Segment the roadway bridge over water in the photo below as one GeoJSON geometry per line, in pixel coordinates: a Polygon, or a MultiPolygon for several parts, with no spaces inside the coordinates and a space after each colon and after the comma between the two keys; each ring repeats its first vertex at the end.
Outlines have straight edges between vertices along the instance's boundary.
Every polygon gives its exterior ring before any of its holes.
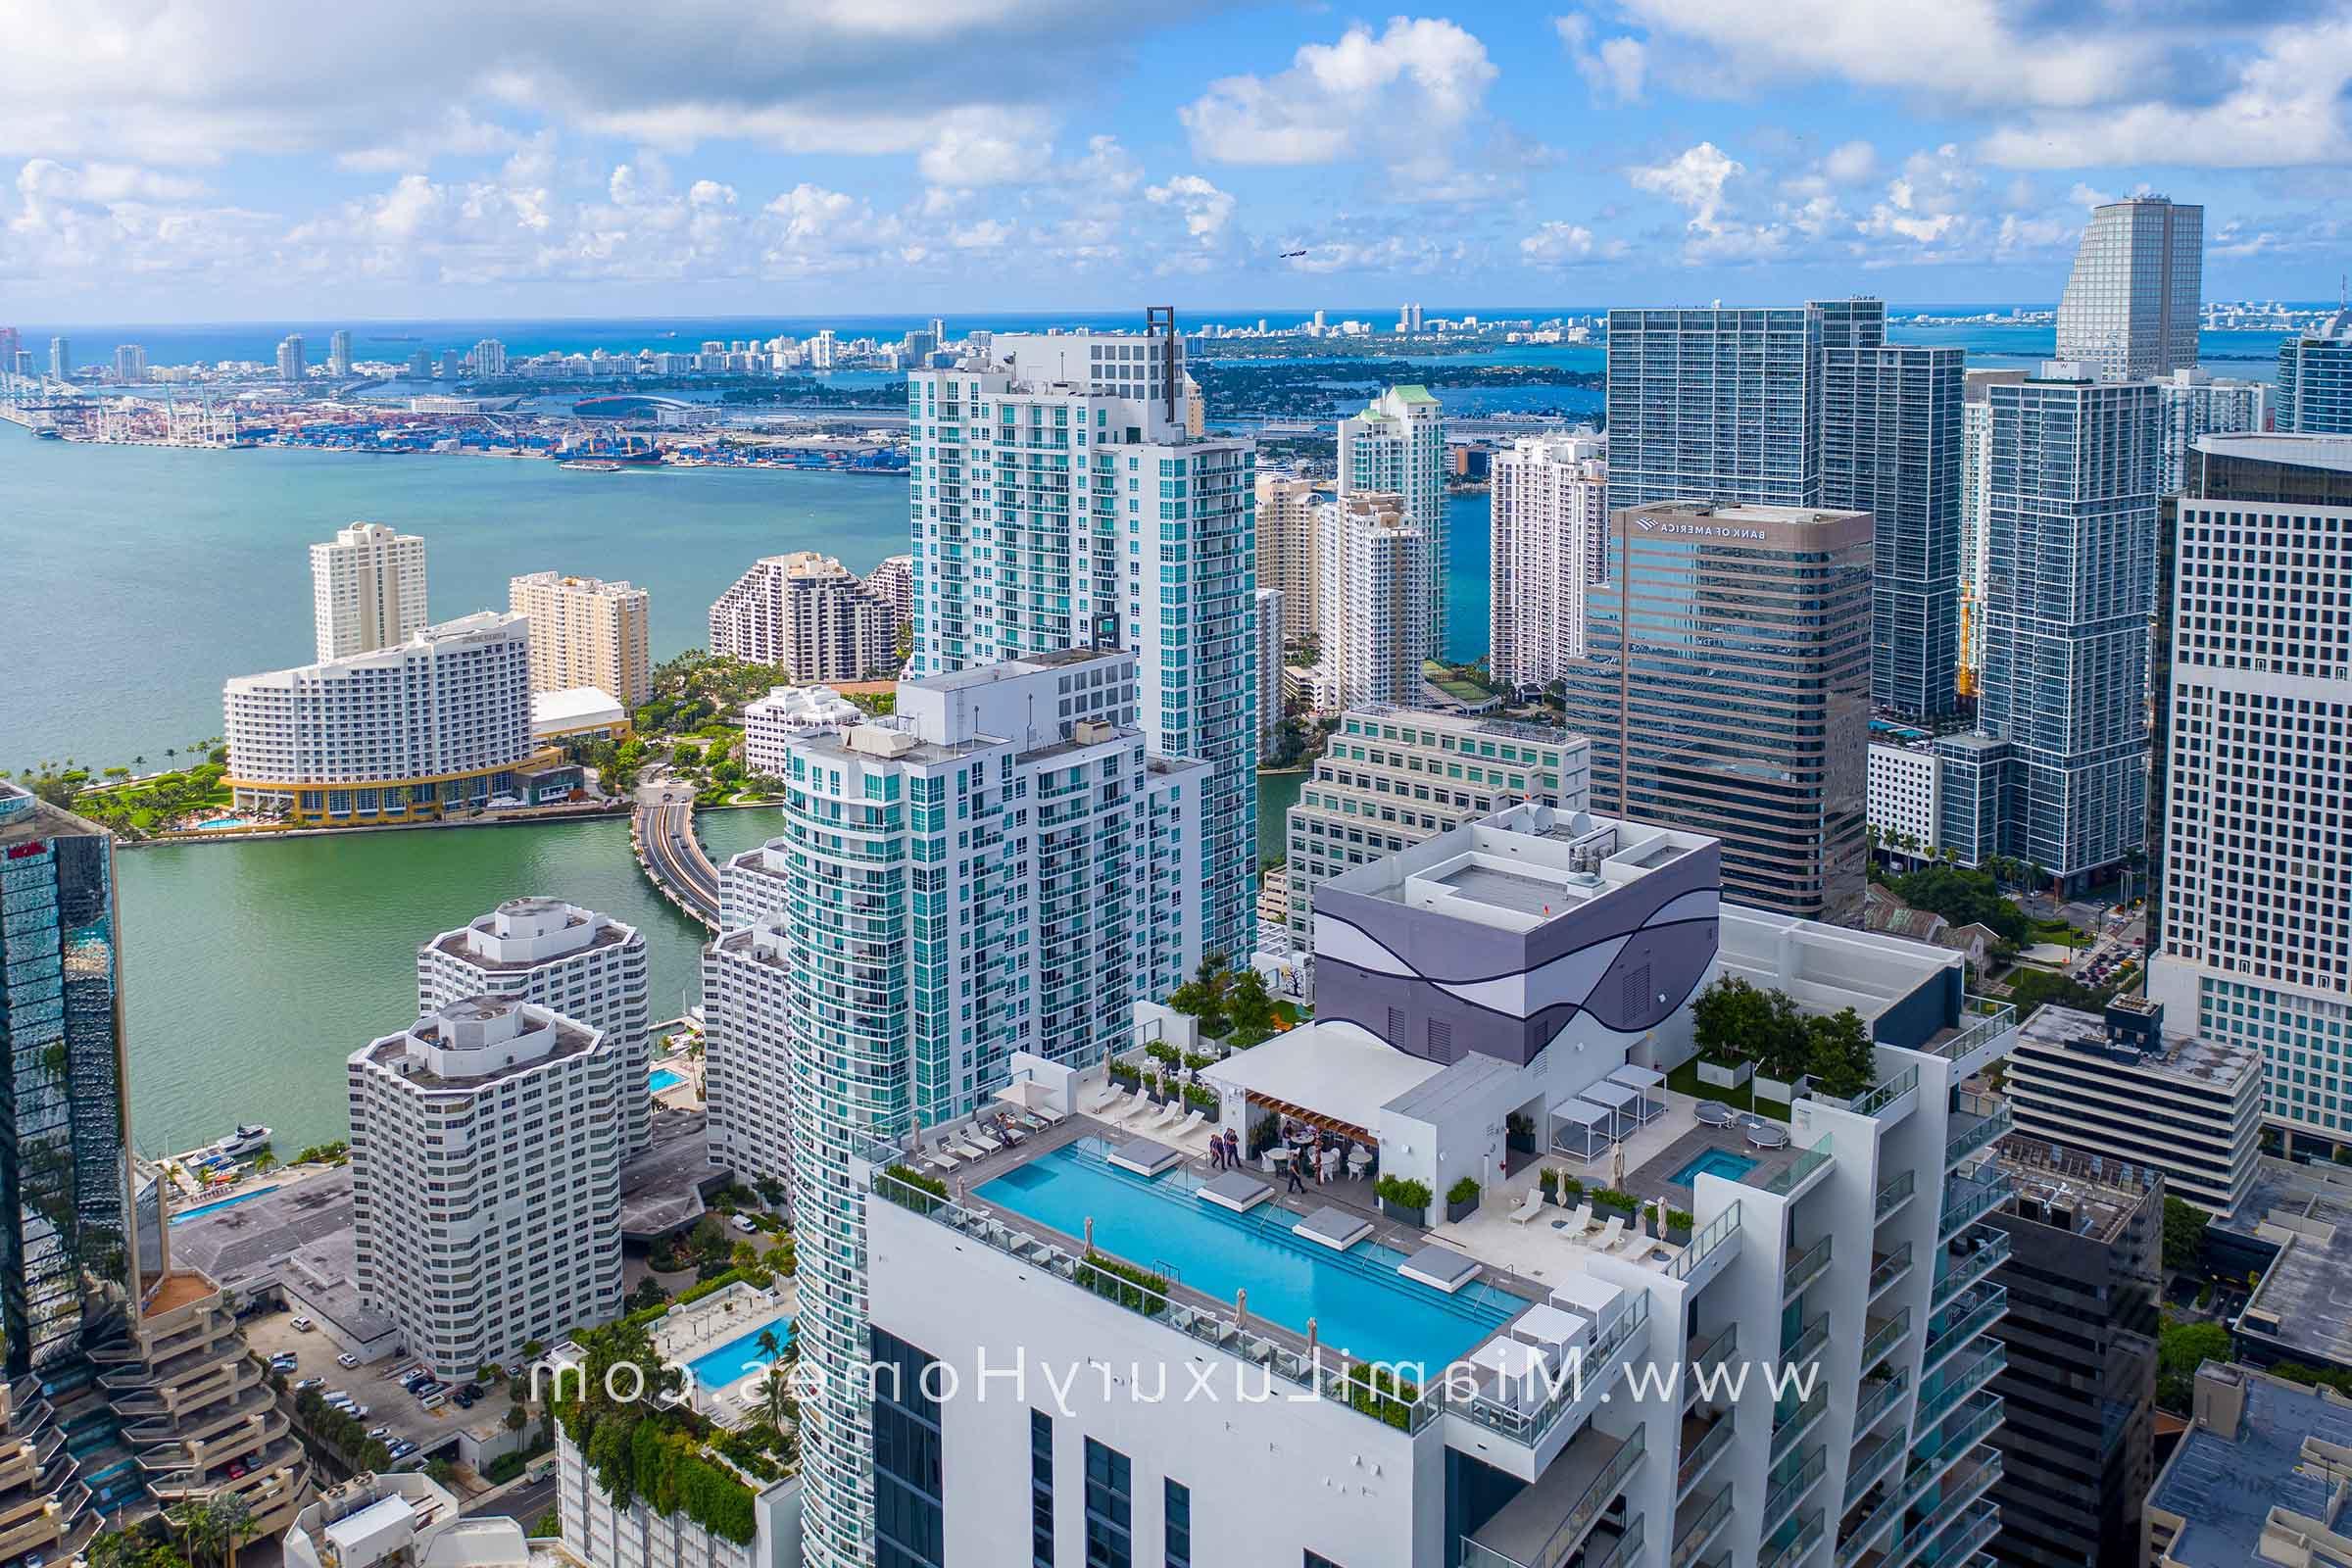
{"type": "Polygon", "coordinates": [[[694,803],[691,794],[662,794],[651,799],[641,798],[632,816],[632,841],[637,859],[657,890],[677,907],[710,929],[718,929],[721,893],[718,872],[696,836],[693,825],[694,803]]]}

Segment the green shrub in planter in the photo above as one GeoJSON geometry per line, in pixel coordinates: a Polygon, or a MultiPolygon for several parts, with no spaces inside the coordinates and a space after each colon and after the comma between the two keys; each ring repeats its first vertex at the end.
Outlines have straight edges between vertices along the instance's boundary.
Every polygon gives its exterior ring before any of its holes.
{"type": "Polygon", "coordinates": [[[1187,1085],[1182,1092],[1187,1104],[1207,1112],[1215,1112],[1219,1106],[1219,1097],[1215,1091],[1201,1085],[1187,1085]]]}
{"type": "Polygon", "coordinates": [[[1474,1200],[1480,1196],[1481,1188],[1475,1177],[1465,1175],[1454,1182],[1447,1190],[1446,1196],[1449,1204],[1458,1204],[1474,1200]]]}
{"type": "Polygon", "coordinates": [[[1164,1063],[1174,1065],[1181,1061],[1182,1054],[1177,1047],[1163,1041],[1154,1041],[1148,1044],[1145,1049],[1148,1054],[1164,1063]]]}
{"type": "Polygon", "coordinates": [[[1398,1209],[1406,1210],[1417,1217],[1426,1213],[1432,1196],[1429,1187],[1421,1181],[1390,1175],[1381,1177],[1376,1184],[1376,1195],[1385,1202],[1398,1209]]]}
{"type": "Polygon", "coordinates": [[[1214,1064],[1218,1058],[1211,1055],[1200,1054],[1185,1054],[1182,1058],[1183,1066],[1197,1072],[1214,1064]]]}
{"type": "Polygon", "coordinates": [[[1606,1207],[1624,1210],[1630,1213],[1641,1206],[1642,1200],[1632,1194],[1613,1188],[1599,1188],[1590,1195],[1596,1207],[1606,1207]]]}
{"type": "Polygon", "coordinates": [[[1132,1090],[1141,1080],[1143,1075],[1139,1067],[1125,1062],[1112,1061],[1107,1068],[1109,1079],[1132,1090]]]}
{"type": "MultiPolygon", "coordinates": [[[[918,1213],[927,1214],[949,1199],[945,1183],[903,1163],[894,1163],[887,1167],[885,1174],[892,1179],[881,1186],[882,1195],[897,1203],[918,1213]]],[[[690,1291],[680,1298],[681,1302],[694,1299],[694,1293],[690,1291]]]]}
{"type": "Polygon", "coordinates": [[[1665,1220],[1668,1230],[1678,1230],[1688,1233],[1694,1225],[1694,1216],[1689,1211],[1680,1209],[1670,1208],[1666,1211],[1665,1220]]]}
{"type": "Polygon", "coordinates": [[[1572,1175],[1561,1173],[1558,1184],[1559,1188],[1558,1201],[1564,1206],[1573,1206],[1582,1201],[1586,1194],[1586,1187],[1582,1180],[1572,1175]]]}
{"type": "Polygon", "coordinates": [[[1420,1390],[1390,1369],[1358,1363],[1351,1366],[1347,1374],[1346,1385],[1348,1401],[1354,1409],[1400,1430],[1410,1430],[1413,1409],[1420,1397],[1420,1390]]]}
{"type": "Polygon", "coordinates": [[[1558,1194],[1559,1172],[1549,1167],[1544,1167],[1540,1170],[1538,1180],[1545,1202],[1556,1202],[1558,1194]]]}
{"type": "Polygon", "coordinates": [[[1091,1250],[1077,1271],[1078,1283],[1124,1307],[1148,1315],[1155,1316],[1166,1309],[1168,1281],[1165,1277],[1091,1250]]]}

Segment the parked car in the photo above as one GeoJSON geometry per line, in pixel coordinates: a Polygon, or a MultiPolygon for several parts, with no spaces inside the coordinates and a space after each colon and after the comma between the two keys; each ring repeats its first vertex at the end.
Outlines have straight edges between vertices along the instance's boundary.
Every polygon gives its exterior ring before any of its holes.
{"type": "Polygon", "coordinates": [[[386,1425],[380,1424],[369,1429],[367,1435],[369,1441],[383,1442],[389,1439],[391,1435],[391,1429],[386,1425]]]}
{"type": "Polygon", "coordinates": [[[359,1357],[349,1352],[343,1352],[336,1357],[337,1364],[347,1369],[356,1369],[360,1364],[359,1357]]]}
{"type": "Polygon", "coordinates": [[[294,1386],[296,1393],[321,1388],[325,1382],[322,1376],[311,1376],[298,1381],[294,1386]]]}
{"type": "Polygon", "coordinates": [[[461,1388],[452,1395],[453,1401],[462,1408],[471,1408],[476,1401],[475,1396],[465,1390],[461,1388]]]}
{"type": "Polygon", "coordinates": [[[316,1329],[315,1321],[307,1316],[298,1314],[290,1319],[289,1325],[295,1332],[310,1332],[316,1329]]]}
{"type": "Polygon", "coordinates": [[[760,1228],[748,1217],[739,1213],[731,1216],[729,1220],[730,1227],[743,1234],[754,1234],[760,1228]]]}
{"type": "Polygon", "coordinates": [[[234,1460],[229,1463],[226,1470],[227,1477],[232,1480],[241,1479],[247,1471],[247,1467],[243,1460],[234,1460]]]}

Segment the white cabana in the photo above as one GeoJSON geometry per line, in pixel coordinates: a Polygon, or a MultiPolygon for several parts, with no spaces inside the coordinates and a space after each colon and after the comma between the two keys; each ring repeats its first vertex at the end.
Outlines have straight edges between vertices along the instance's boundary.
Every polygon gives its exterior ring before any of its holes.
{"type": "Polygon", "coordinates": [[[1603,1107],[1610,1113],[1609,1129],[1613,1137],[1623,1138],[1639,1128],[1642,1119],[1638,1110],[1642,1097],[1637,1091],[1622,1084],[1605,1079],[1586,1086],[1578,1097],[1603,1107]]]}
{"type": "Polygon", "coordinates": [[[1608,1082],[1633,1090],[1637,1097],[1631,1108],[1638,1121],[1642,1125],[1663,1115],[1667,1108],[1663,1090],[1665,1076],[1653,1069],[1630,1063],[1618,1068],[1609,1075],[1608,1082]]]}
{"type": "Polygon", "coordinates": [[[1552,1148],[1556,1152],[1589,1160],[1607,1149],[1615,1140],[1615,1115],[1610,1108],[1581,1099],[1557,1103],[1552,1107],[1552,1148]]]}
{"type": "Polygon", "coordinates": [[[1380,1113],[1385,1105],[1445,1069],[1439,1064],[1405,1054],[1348,1025],[1307,1025],[1291,1030],[1200,1070],[1200,1081],[1221,1091],[1245,1095],[1252,1103],[1368,1144],[1377,1144],[1380,1113]]]}

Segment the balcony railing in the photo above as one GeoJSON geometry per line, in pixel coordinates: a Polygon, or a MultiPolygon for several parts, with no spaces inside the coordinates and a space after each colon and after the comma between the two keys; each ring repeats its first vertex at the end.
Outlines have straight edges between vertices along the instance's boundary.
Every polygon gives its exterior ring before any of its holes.
{"type": "Polygon", "coordinates": [[[1815,1317],[1811,1323],[1803,1328],[1795,1341],[1783,1348],[1782,1360],[1785,1365],[1800,1367],[1814,1363],[1826,1346],[1829,1334],[1829,1314],[1825,1311],[1815,1317]]]}
{"type": "Polygon", "coordinates": [[[1990,1381],[2006,1365],[2005,1347],[1994,1341],[1977,1357],[1946,1373],[1942,1387],[1933,1395],[1923,1395],[1914,1426],[1923,1432],[1940,1420],[1947,1411],[1990,1381]]]}
{"type": "Polygon", "coordinates": [[[1787,1196],[1802,1185],[1817,1171],[1828,1165],[1835,1158],[1832,1150],[1833,1139],[1826,1133],[1816,1144],[1802,1153],[1785,1170],[1760,1185],[1761,1191],[1778,1196],[1787,1196]]]}
{"type": "Polygon", "coordinates": [[[1738,1239],[1740,1227],[1740,1206],[1735,1202],[1695,1235],[1663,1271],[1671,1278],[1686,1279],[1696,1273],[1721,1248],[1738,1239]]]}
{"type": "Polygon", "coordinates": [[[1703,1395],[1701,1373],[1711,1379],[1736,1356],[1738,1343],[1737,1322],[1727,1325],[1712,1339],[1690,1348],[1685,1402],[1686,1408],[1703,1395]]]}
{"type": "Polygon", "coordinates": [[[1946,1242],[2004,1201],[2013,1190],[2006,1174],[1995,1171],[1993,1175],[1982,1178],[1947,1176],[1942,1200],[1938,1242],[1946,1242]]]}
{"type": "Polygon", "coordinates": [[[1787,1269],[1783,1299],[1784,1305],[1796,1297],[1830,1265],[1833,1236],[1826,1235],[1802,1252],[1792,1252],[1787,1269]]]}
{"type": "Polygon", "coordinates": [[[1936,1054],[1954,1060],[1965,1057],[2002,1032],[2015,1027],[2017,1013],[2014,1004],[1971,995],[1963,1001],[1963,1026],[1954,1038],[1933,1049],[1936,1054]]]}
{"type": "Polygon", "coordinates": [[[1704,1473],[1713,1459],[1729,1446],[1734,1434],[1734,1415],[1728,1410],[1716,1418],[1714,1423],[1696,1444],[1690,1446],[1678,1467],[1676,1498],[1679,1503],[1704,1473]]]}
{"type": "Polygon", "coordinates": [[[1462,1541],[1461,1568],[1558,1568],[1569,1560],[1578,1544],[1617,1494],[1627,1477],[1643,1456],[1644,1429],[1638,1426],[1629,1440],[1615,1453],[1530,1558],[1525,1561],[1465,1537],[1462,1541]]]}
{"type": "Polygon", "coordinates": [[[1638,1515],[1629,1524],[1625,1532],[1605,1553],[1587,1562],[1584,1568],[1620,1568],[1639,1559],[1644,1542],[1645,1520],[1638,1515]]]}
{"type": "Polygon", "coordinates": [[[1908,1384],[1907,1373],[1898,1372],[1874,1386],[1866,1382],[1863,1386],[1864,1392],[1857,1409],[1853,1431],[1858,1436],[1864,1433],[1901,1399],[1908,1384]]]}
{"type": "MultiPolygon", "coordinates": [[[[1943,1434],[1937,1446],[1937,1452],[1954,1458],[1991,1434],[2004,1420],[2005,1400],[1999,1396],[1985,1390],[1950,1411],[1951,1429],[1943,1434]]],[[[1918,1436],[1923,1439],[1933,1427],[1923,1427],[1918,1436]]]]}
{"type": "Polygon", "coordinates": [[[1886,1476],[1895,1461],[1900,1458],[1906,1446],[1902,1433],[1894,1432],[1883,1437],[1877,1444],[1859,1451],[1850,1462],[1842,1508],[1851,1509],[1868,1492],[1873,1485],[1886,1476]]]}
{"type": "Polygon", "coordinates": [[[1909,1272],[1912,1264],[1913,1245],[1907,1241],[1876,1263],[1869,1278],[1867,1293],[1868,1300],[1873,1301],[1909,1272]]]}
{"type": "Polygon", "coordinates": [[[1947,1265],[1935,1281],[1931,1295],[1931,1306],[1938,1310],[1963,1291],[1988,1275],[2010,1256],[2011,1243],[2006,1232],[1988,1229],[1982,1240],[1966,1254],[1955,1259],[1947,1250],[1943,1254],[1947,1265]]]}
{"type": "Polygon", "coordinates": [[[1580,1366],[1563,1377],[1556,1392],[1535,1410],[1523,1411],[1480,1393],[1446,1399],[1446,1408],[1518,1444],[1532,1447],[1563,1418],[1573,1412],[1580,1419],[1597,1406],[1634,1355],[1647,1342],[1648,1297],[1636,1296],[1614,1326],[1584,1355],[1580,1366]]]}
{"type": "Polygon", "coordinates": [[[1676,1519],[1677,1534],[1670,1557],[1670,1568],[1690,1568],[1711,1544],[1732,1513],[1734,1486],[1727,1481],[1699,1510],[1688,1526],[1683,1526],[1679,1512],[1676,1519]]]}
{"type": "Polygon", "coordinates": [[[1864,1343],[1860,1364],[1867,1369],[1892,1352],[1908,1333],[1910,1322],[1910,1309],[1905,1305],[1869,1333],[1864,1343]]]}
{"type": "Polygon", "coordinates": [[[1875,1117],[1884,1113],[1903,1096],[1915,1090],[1918,1085],[1918,1071],[1914,1066],[1878,1085],[1850,1103],[1849,1108],[1858,1114],[1875,1117]]]}
{"type": "Polygon", "coordinates": [[[1815,1389],[1813,1396],[1787,1411],[1786,1415],[1777,1417],[1771,1437],[1770,1451],[1772,1462],[1779,1463],[1817,1423],[1827,1411],[1829,1391],[1825,1379],[1815,1389]]]}
{"type": "Polygon", "coordinates": [[[1821,1538],[1825,1527],[1824,1510],[1814,1509],[1806,1514],[1787,1543],[1777,1548],[1768,1548],[1759,1558],[1759,1568],[1792,1568],[1804,1559],[1821,1538]]]}
{"type": "Polygon", "coordinates": [[[1778,1530],[1813,1486],[1817,1485],[1826,1473],[1826,1448],[1816,1447],[1791,1475],[1774,1484],[1767,1495],[1763,1517],[1762,1534],[1768,1538],[1778,1530]]]}
{"type": "Polygon", "coordinates": [[[1932,1329],[1922,1364],[1922,1377],[1932,1373],[1957,1349],[2004,1314],[2008,1298],[2006,1289],[1998,1285],[1982,1286],[1954,1301],[1951,1307],[1958,1315],[1932,1329]]]}
{"type": "Polygon", "coordinates": [[[2001,1097],[1962,1091],[1956,1097],[1953,1124],[1954,1130],[1947,1139],[1945,1164],[1947,1171],[2011,1130],[2014,1122],[2009,1102],[2001,1097]]]}
{"type": "Polygon", "coordinates": [[[1875,1220],[1883,1221],[1909,1200],[1916,1192],[1916,1174],[1907,1168],[1879,1190],[1875,1200],[1875,1220]]]}

